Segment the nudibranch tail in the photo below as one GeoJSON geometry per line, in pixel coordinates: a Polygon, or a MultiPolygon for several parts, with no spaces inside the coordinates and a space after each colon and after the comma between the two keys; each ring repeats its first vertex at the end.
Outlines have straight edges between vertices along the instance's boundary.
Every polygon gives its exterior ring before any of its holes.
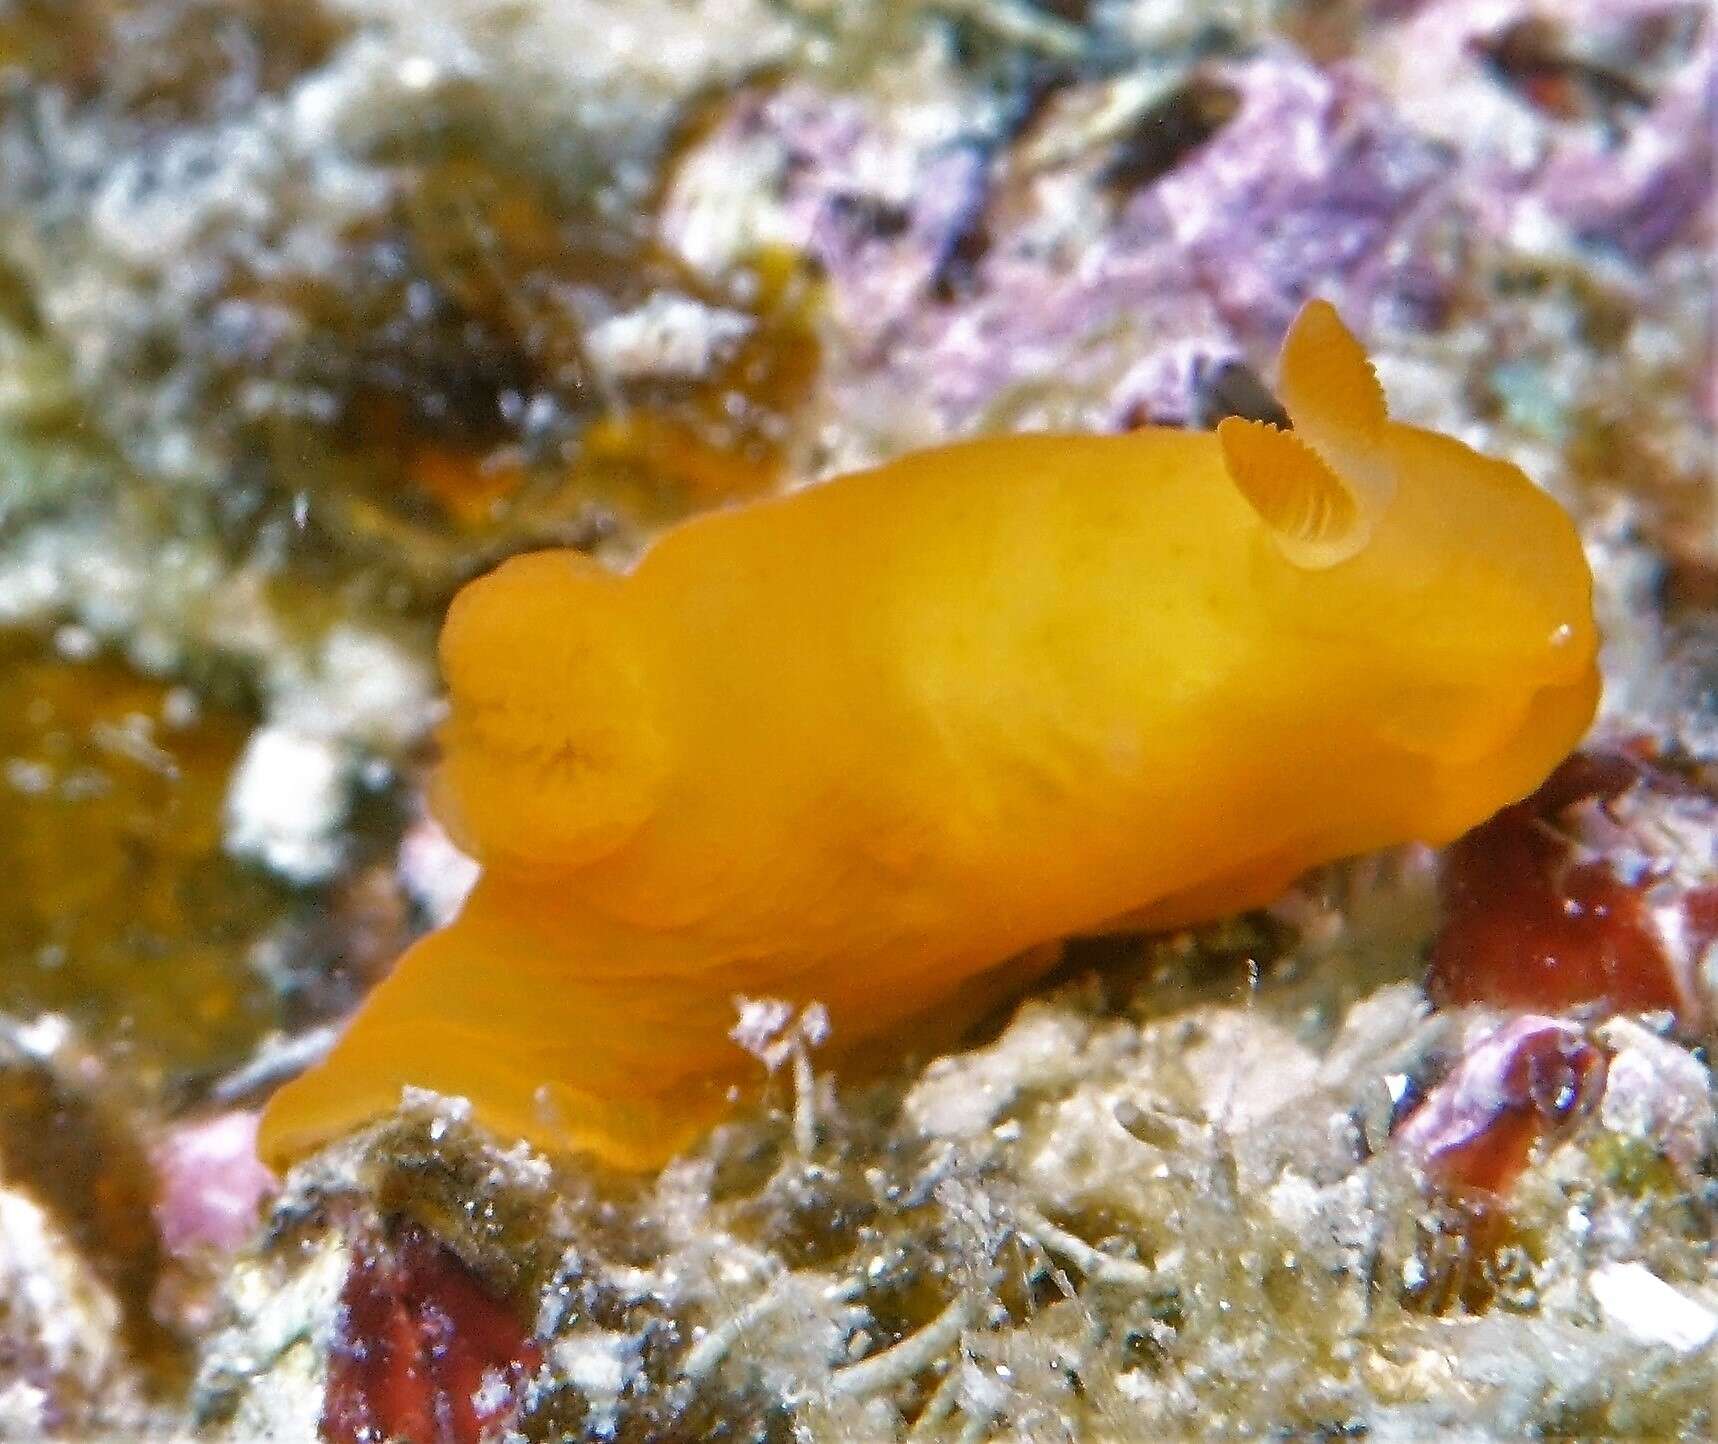
{"type": "Polygon", "coordinates": [[[1316,569],[1338,564],[1363,548],[1394,493],[1395,484],[1383,438],[1387,418],[1385,396],[1365,352],[1330,303],[1314,299],[1303,307],[1284,340],[1279,367],[1279,393],[1295,429],[1292,436],[1228,419],[1218,429],[1230,475],[1269,526],[1286,556],[1299,565],[1316,569]]]}
{"type": "Polygon", "coordinates": [[[418,1020],[408,1029],[371,1029],[349,1033],[324,1065],[289,1082],[270,1101],[259,1128],[257,1151],[266,1165],[283,1170],[297,1157],[400,1106],[411,1089],[476,1100],[482,1122],[497,1133],[515,1136],[553,1153],[588,1151],[617,1168],[636,1170],[656,1166],[695,1139],[730,1109],[728,1075],[687,1079],[664,1091],[580,1088],[559,1076],[576,1070],[576,1064],[526,1045],[509,1054],[489,1028],[434,1018],[418,1020]]]}
{"type": "MultiPolygon", "coordinates": [[[[623,1168],[645,1167],[682,1147],[729,1108],[726,1090],[753,1062],[725,1036],[735,1011],[726,990],[700,987],[697,978],[648,978],[628,972],[635,959],[617,952],[611,975],[590,959],[573,968],[553,948],[567,934],[590,938],[574,916],[531,922],[531,903],[485,877],[473,892],[457,926],[429,934],[414,944],[376,987],[322,1065],[285,1084],[271,1099],[259,1128],[258,1149],[274,1167],[399,1105],[406,1088],[471,1099],[486,1126],[556,1152],[590,1151],[623,1168]]],[[[636,948],[649,946],[648,936],[633,936],[636,948]]]]}

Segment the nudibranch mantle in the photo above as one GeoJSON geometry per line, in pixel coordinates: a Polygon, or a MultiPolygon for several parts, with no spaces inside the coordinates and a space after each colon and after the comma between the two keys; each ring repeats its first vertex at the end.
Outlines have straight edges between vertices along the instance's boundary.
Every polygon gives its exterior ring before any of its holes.
{"type": "Polygon", "coordinates": [[[621,1167],[659,1164],[729,1108],[732,1085],[757,1069],[729,1039],[738,994],[826,1005],[836,1049],[877,1051],[917,1017],[970,1015],[1036,943],[1117,926],[1176,926],[1264,903],[1311,865],[1409,839],[1445,842],[1533,789],[1586,731],[1599,695],[1590,576],[1571,520],[1517,469],[1440,435],[1390,421],[1372,370],[1331,306],[1310,302],[1285,340],[1280,388],[1294,431],[1229,418],[1213,434],[1150,428],[1115,436],[1029,435],[953,444],[780,497],[699,517],[670,531],[623,577],[570,550],[521,555],[467,587],[452,604],[440,647],[452,704],[433,798],[438,815],[484,870],[458,919],[415,945],[365,1003],[328,1059],[275,1095],[261,1125],[264,1155],[277,1164],[396,1104],[406,1084],[469,1098],[480,1120],[551,1150],[590,1149],[621,1167]]]}

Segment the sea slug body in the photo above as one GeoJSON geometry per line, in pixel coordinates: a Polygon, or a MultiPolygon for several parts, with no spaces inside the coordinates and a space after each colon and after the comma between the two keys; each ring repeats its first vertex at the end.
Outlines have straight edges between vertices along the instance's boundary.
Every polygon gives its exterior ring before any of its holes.
{"type": "Polygon", "coordinates": [[[1587,729],[1598,695],[1590,577],[1573,523],[1515,468],[1434,433],[1392,422],[1364,354],[1328,304],[1309,302],[1285,341],[1279,390],[1294,430],[1231,418],[1211,432],[1015,436],[950,445],[780,497],[702,516],[667,533],[624,577],[564,550],[518,556],[460,593],[441,638],[451,702],[434,805],[484,871],[457,921],[417,943],[367,1001],[329,1058],[276,1095],[262,1123],[264,1156],[279,1163],[396,1104],[405,1084],[462,1096],[496,1130],[638,1168],[661,1162],[722,1114],[750,1062],[729,1039],[736,994],[826,1004],[836,1049],[886,1049],[915,1017],[959,1015],[998,996],[1004,963],[1043,941],[1118,925],[1173,926],[1264,903],[1306,867],[1409,838],[1443,843],[1533,790],[1587,729]]]}

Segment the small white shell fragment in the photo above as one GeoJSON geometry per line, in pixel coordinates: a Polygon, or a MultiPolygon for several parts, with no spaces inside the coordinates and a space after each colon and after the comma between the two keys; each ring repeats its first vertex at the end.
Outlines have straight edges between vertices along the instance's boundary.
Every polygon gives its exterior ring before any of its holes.
{"type": "Polygon", "coordinates": [[[1608,1321],[1643,1342],[1662,1344],[1680,1353],[1691,1353],[1704,1347],[1718,1332],[1718,1314],[1662,1280],[1641,1264],[1612,1262],[1595,1269],[1589,1276],[1589,1288],[1608,1321]]]}
{"type": "Polygon", "coordinates": [[[338,830],[346,815],[348,760],[339,742],[271,724],[254,731],[236,767],[226,801],[227,847],[233,854],[254,860],[298,885],[322,882],[338,868],[342,856],[338,830]]]}
{"type": "Polygon", "coordinates": [[[703,375],[734,349],[754,325],[743,313],[710,307],[686,296],[657,291],[634,309],[602,320],[589,328],[584,341],[591,359],[615,382],[656,375],[695,378],[703,375]]]}

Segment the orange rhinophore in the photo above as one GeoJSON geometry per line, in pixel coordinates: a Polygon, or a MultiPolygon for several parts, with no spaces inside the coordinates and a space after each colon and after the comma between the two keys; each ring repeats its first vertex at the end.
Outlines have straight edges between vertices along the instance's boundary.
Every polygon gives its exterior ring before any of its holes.
{"type": "Polygon", "coordinates": [[[569,551],[519,556],[458,596],[441,640],[451,704],[434,804],[484,873],[457,921],[416,945],[365,1004],[328,1060],[279,1092],[262,1122],[265,1154],[280,1162],[397,1103],[404,1084],[465,1096],[490,1126],[552,1149],[588,1148],[623,1166],[660,1163],[720,1115],[751,1062],[729,1039],[738,994],[826,1004],[837,1049],[886,1044],[915,1018],[995,1001],[1006,961],[1041,942],[1116,924],[1168,927],[1263,903],[1306,867],[1406,839],[1444,842],[1533,790],[1587,729],[1598,694],[1590,576],[1571,520],[1517,469],[1437,434],[1389,421],[1371,368],[1332,308],[1312,302],[1286,340],[1280,388],[1294,431],[1229,419],[1213,434],[1147,428],[1124,436],[1020,436],[957,444],[678,526],[623,577],[569,551]]]}

